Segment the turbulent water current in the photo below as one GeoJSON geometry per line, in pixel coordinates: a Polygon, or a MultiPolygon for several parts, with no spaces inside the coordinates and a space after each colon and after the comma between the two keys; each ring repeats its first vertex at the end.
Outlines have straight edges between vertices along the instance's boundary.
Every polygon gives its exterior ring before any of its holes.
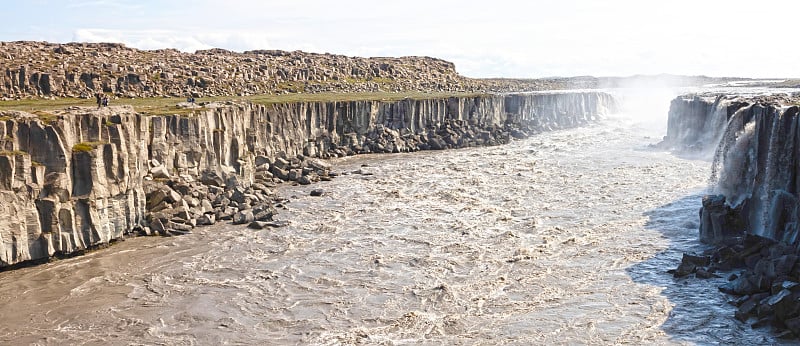
{"type": "Polygon", "coordinates": [[[276,218],[291,221],[287,227],[256,231],[241,226],[221,225],[197,229],[194,234],[170,238],[134,238],[91,254],[0,274],[0,344],[432,344],[743,344],[775,343],[767,330],[753,330],[733,319],[733,308],[714,287],[726,280],[674,279],[666,271],[676,266],[683,252],[703,250],[696,240],[701,193],[707,185],[710,163],[648,148],[665,134],[666,110],[660,105],[657,122],[644,115],[610,116],[587,127],[545,133],[503,146],[405,154],[351,157],[334,161],[335,171],[346,173],[332,181],[308,186],[283,186],[277,193],[291,200],[276,218]],[[323,197],[308,196],[314,187],[326,190],[323,197]]]}

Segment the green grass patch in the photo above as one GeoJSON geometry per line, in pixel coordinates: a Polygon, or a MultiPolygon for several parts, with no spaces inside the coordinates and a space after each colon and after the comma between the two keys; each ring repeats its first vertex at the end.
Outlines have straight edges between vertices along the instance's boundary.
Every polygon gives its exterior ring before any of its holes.
{"type": "Polygon", "coordinates": [[[47,112],[47,111],[40,110],[36,110],[31,113],[35,115],[36,115],[38,119],[47,124],[51,124],[56,122],[58,120],[58,116],[52,113],[47,112]]]}
{"type": "Polygon", "coordinates": [[[135,108],[136,111],[146,115],[153,116],[169,115],[190,116],[194,115],[197,109],[174,107],[176,106],[153,107],[145,106],[143,107],[135,108]]]}
{"type": "Polygon", "coordinates": [[[349,93],[341,93],[327,92],[325,93],[299,93],[279,95],[256,95],[243,98],[254,103],[266,105],[285,103],[310,102],[335,102],[358,101],[397,101],[405,99],[441,99],[451,97],[473,97],[475,96],[488,95],[483,93],[443,92],[432,93],[424,92],[371,92],[349,93]]]}
{"type": "Polygon", "coordinates": [[[88,152],[92,150],[97,147],[97,146],[107,144],[103,142],[82,142],[75,144],[72,148],[72,152],[76,153],[79,152],[88,152]]]}
{"type": "Polygon", "coordinates": [[[43,99],[28,99],[4,101],[0,101],[0,110],[14,110],[31,112],[36,111],[48,111],[62,109],[74,106],[83,106],[88,107],[93,105],[96,106],[94,99],[66,98],[60,98],[55,100],[43,99]]]}
{"type": "Polygon", "coordinates": [[[23,151],[18,150],[15,150],[11,151],[0,151],[0,156],[11,156],[28,155],[28,153],[23,151]]]}

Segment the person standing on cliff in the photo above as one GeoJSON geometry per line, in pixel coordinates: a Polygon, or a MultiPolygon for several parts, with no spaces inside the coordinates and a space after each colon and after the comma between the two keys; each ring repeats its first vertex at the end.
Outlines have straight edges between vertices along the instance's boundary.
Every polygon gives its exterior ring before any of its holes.
{"type": "Polygon", "coordinates": [[[109,100],[108,97],[104,95],[102,99],[102,105],[103,107],[107,107],[108,105],[109,100]]]}
{"type": "Polygon", "coordinates": [[[102,104],[103,94],[98,92],[99,93],[95,93],[96,101],[98,109],[102,106],[102,104]]]}

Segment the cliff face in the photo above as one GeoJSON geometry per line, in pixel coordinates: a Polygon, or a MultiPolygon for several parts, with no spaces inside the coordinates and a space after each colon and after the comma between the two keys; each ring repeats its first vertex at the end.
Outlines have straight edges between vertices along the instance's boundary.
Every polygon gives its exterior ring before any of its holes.
{"type": "Polygon", "coordinates": [[[746,105],[743,101],[730,98],[723,95],[713,96],[703,96],[696,95],[685,97],[677,97],[671,101],[668,117],[668,132],[660,146],[684,152],[690,152],[699,154],[712,155],[725,129],[727,121],[737,110],[746,105]]]}
{"type": "MultiPolygon", "coordinates": [[[[800,98],[785,96],[761,96],[735,99],[738,104],[736,111],[729,114],[723,127],[702,129],[713,133],[698,133],[699,137],[719,137],[719,142],[714,153],[711,178],[711,194],[703,197],[700,213],[700,239],[717,247],[706,256],[684,254],[680,266],[673,272],[676,277],[683,277],[693,274],[698,278],[711,278],[716,270],[725,273],[735,269],[736,273],[718,288],[721,292],[739,297],[731,300],[736,307],[735,318],[754,327],[772,326],[785,338],[800,337],[800,293],[796,288],[800,282],[800,202],[800,175],[800,106],[800,98]]],[[[674,112],[670,112],[670,126],[685,126],[689,124],[710,123],[702,119],[713,119],[721,98],[716,100],[693,98],[673,102],[674,112]],[[681,109],[695,112],[682,114],[681,109]],[[690,121],[678,121],[687,117],[690,121]]],[[[686,129],[674,129],[673,133],[688,133],[686,129]]]]}
{"type": "Polygon", "coordinates": [[[257,203],[270,200],[270,185],[288,180],[306,183],[328,178],[327,165],[316,158],[374,152],[398,152],[499,144],[537,132],[580,125],[617,108],[613,98],[603,93],[557,93],[391,101],[318,102],[263,105],[233,103],[209,106],[198,111],[195,116],[144,116],[125,106],[97,109],[71,109],[51,114],[4,113],[0,121],[0,267],[29,260],[44,259],[56,254],[68,254],[117,239],[130,232],[154,233],[185,232],[197,225],[212,224],[217,220],[250,221],[271,218],[271,210],[257,203]]]}
{"type": "Polygon", "coordinates": [[[747,234],[754,234],[800,246],[798,235],[800,181],[797,174],[800,154],[800,129],[798,125],[798,106],[786,106],[797,102],[785,97],[737,98],[731,100],[724,97],[711,98],[694,97],[674,99],[670,112],[669,131],[664,143],[700,150],[713,150],[713,162],[710,182],[712,194],[704,198],[701,214],[700,239],[709,243],[725,243],[747,234]]]}

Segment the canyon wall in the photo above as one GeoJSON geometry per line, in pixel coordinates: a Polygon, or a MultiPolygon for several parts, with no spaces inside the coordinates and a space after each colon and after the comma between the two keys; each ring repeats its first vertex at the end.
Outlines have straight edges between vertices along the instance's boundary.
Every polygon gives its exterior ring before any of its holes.
{"type": "Polygon", "coordinates": [[[797,100],[790,97],[706,97],[693,96],[676,98],[672,103],[669,116],[669,129],[663,145],[686,151],[697,151],[709,153],[713,159],[710,183],[710,195],[704,197],[701,212],[700,238],[706,243],[720,244],[736,241],[746,234],[754,234],[798,246],[798,228],[800,180],[797,173],[800,153],[800,129],[798,125],[798,113],[797,100]]]}
{"type": "Polygon", "coordinates": [[[496,95],[387,101],[310,102],[263,105],[248,103],[209,104],[190,115],[146,116],[126,105],[96,109],[76,108],[50,113],[5,112],[0,115],[0,267],[77,252],[118,239],[131,232],[186,231],[197,225],[212,224],[217,220],[230,220],[234,213],[244,221],[268,214],[268,208],[250,207],[270,198],[270,187],[281,181],[308,183],[328,178],[326,164],[316,158],[379,152],[387,153],[501,144],[539,132],[582,125],[617,109],[614,99],[603,92],[496,95]]]}

